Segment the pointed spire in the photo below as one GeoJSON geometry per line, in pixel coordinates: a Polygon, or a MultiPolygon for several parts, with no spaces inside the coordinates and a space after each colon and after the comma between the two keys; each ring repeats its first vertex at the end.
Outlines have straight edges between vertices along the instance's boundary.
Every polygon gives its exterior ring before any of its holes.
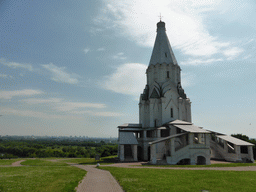
{"type": "Polygon", "coordinates": [[[177,65],[177,62],[173,52],[169,41],[166,33],[165,24],[165,23],[161,21],[157,23],[157,34],[153,50],[150,61],[149,65],[156,65],[157,63],[160,64],[164,63],[177,65]]]}

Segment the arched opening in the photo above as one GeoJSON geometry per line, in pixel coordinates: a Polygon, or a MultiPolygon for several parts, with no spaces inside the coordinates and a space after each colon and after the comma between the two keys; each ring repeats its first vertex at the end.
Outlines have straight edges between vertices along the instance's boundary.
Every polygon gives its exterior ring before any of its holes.
{"type": "Polygon", "coordinates": [[[148,148],[148,161],[150,161],[151,154],[150,145],[148,148]]]}
{"type": "Polygon", "coordinates": [[[206,158],[202,156],[197,156],[197,165],[205,165],[206,163],[206,158]]]}
{"type": "Polygon", "coordinates": [[[131,145],[124,145],[124,157],[127,158],[132,158],[132,150],[131,145]]]}
{"type": "Polygon", "coordinates": [[[179,165],[190,165],[190,159],[188,158],[186,158],[181,160],[176,164],[179,165]]]}
{"type": "Polygon", "coordinates": [[[137,155],[138,161],[142,161],[143,159],[143,151],[141,146],[138,146],[137,149],[137,155]]]}

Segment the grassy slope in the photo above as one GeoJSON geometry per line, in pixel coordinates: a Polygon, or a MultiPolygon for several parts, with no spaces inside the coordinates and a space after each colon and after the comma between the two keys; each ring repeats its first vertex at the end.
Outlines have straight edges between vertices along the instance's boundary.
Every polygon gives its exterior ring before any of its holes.
{"type": "Polygon", "coordinates": [[[162,192],[169,191],[176,191],[180,192],[185,191],[198,191],[207,190],[212,192],[217,191],[241,191],[239,192],[246,191],[255,191],[256,185],[256,172],[227,171],[198,170],[176,170],[142,169],[123,168],[109,167],[101,167],[101,169],[109,170],[114,177],[118,180],[120,184],[126,192],[147,191],[147,192],[154,191],[162,192]]]}
{"type": "Polygon", "coordinates": [[[256,166],[256,163],[219,163],[219,164],[203,165],[154,165],[150,164],[140,165],[137,166],[153,167],[186,167],[190,168],[197,167],[197,168],[200,167],[234,167],[251,166],[256,166]]]}
{"type": "Polygon", "coordinates": [[[101,158],[101,160],[97,161],[95,161],[95,158],[72,158],[58,161],[61,162],[74,163],[86,165],[94,165],[98,163],[100,163],[102,165],[112,164],[118,161],[114,158],[117,156],[110,156],[106,157],[101,158]]]}
{"type": "Polygon", "coordinates": [[[69,166],[66,163],[62,162],[52,162],[48,160],[36,159],[32,160],[27,160],[23,162],[21,162],[21,165],[38,166],[69,166]]]}
{"type": "Polygon", "coordinates": [[[13,163],[17,161],[21,160],[23,159],[0,159],[0,165],[11,165],[13,163]]]}
{"type": "Polygon", "coordinates": [[[28,162],[23,162],[27,165],[31,165],[32,166],[16,167],[0,167],[1,179],[0,187],[0,191],[13,191],[17,192],[24,191],[31,191],[35,192],[44,191],[56,192],[65,191],[74,191],[75,187],[77,186],[79,181],[86,175],[86,171],[75,167],[64,165],[63,163],[49,162],[45,162],[41,160],[28,160],[28,162]]]}

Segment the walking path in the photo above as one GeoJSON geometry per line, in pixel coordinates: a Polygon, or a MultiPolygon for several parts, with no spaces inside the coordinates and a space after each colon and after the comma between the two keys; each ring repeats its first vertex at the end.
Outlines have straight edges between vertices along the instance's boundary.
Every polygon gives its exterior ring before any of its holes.
{"type": "MultiPolygon", "coordinates": [[[[92,192],[96,191],[105,192],[123,192],[123,190],[116,180],[114,178],[110,173],[109,171],[101,170],[102,169],[97,169],[95,165],[82,165],[78,164],[68,163],[69,165],[77,167],[83,169],[87,171],[86,175],[76,189],[77,191],[78,192],[92,192]]],[[[250,166],[250,164],[247,165],[249,166],[237,167],[192,167],[194,168],[186,167],[168,167],[146,166],[140,166],[146,163],[144,162],[131,162],[129,163],[118,163],[107,165],[99,165],[102,166],[118,167],[129,168],[136,168],[141,169],[145,168],[150,169],[169,169],[192,170],[209,170],[232,171],[256,171],[256,166],[250,166]]],[[[20,163],[26,160],[21,160],[15,162],[8,166],[16,166],[14,167],[23,166],[20,163]]],[[[230,162],[215,161],[211,161],[211,164],[224,163],[228,163],[230,162]]]]}
{"type": "Polygon", "coordinates": [[[19,160],[21,161],[17,161],[13,163],[10,165],[0,165],[0,167],[14,167],[25,166],[20,164],[20,163],[26,160],[19,160]]]}
{"type": "Polygon", "coordinates": [[[19,160],[21,161],[17,161],[13,163],[12,162],[12,166],[17,167],[22,166],[24,165],[19,164],[24,161],[26,160],[19,160]]]}
{"type": "Polygon", "coordinates": [[[122,188],[110,173],[110,172],[103,170],[102,170],[95,168],[95,165],[84,165],[74,164],[70,164],[70,165],[83,169],[87,171],[87,173],[85,177],[76,189],[77,191],[78,192],[123,192],[122,188]]]}

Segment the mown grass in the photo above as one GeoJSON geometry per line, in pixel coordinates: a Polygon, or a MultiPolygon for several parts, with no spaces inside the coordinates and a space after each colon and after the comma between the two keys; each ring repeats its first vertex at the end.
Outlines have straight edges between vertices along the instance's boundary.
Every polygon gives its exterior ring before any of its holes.
{"type": "Polygon", "coordinates": [[[23,159],[0,159],[0,165],[11,165],[13,163],[17,161],[21,160],[23,159]]]}
{"type": "Polygon", "coordinates": [[[32,192],[47,191],[54,192],[67,191],[72,192],[81,180],[82,180],[86,173],[86,171],[75,167],[66,165],[66,164],[47,161],[39,160],[29,160],[26,162],[22,162],[27,165],[31,165],[33,166],[15,167],[0,167],[0,174],[1,172],[0,178],[1,182],[0,183],[0,191],[10,191],[21,192],[34,191],[32,192]]]}
{"type": "Polygon", "coordinates": [[[95,164],[100,163],[102,165],[106,165],[116,163],[119,161],[117,160],[116,159],[117,156],[109,156],[107,157],[103,157],[96,161],[95,158],[79,158],[60,160],[61,162],[72,163],[87,165],[97,165],[95,164]]]}
{"type": "Polygon", "coordinates": [[[21,162],[21,165],[37,166],[67,166],[69,165],[63,162],[53,162],[49,160],[35,159],[33,160],[27,160],[23,162],[21,162]]]}
{"type": "Polygon", "coordinates": [[[143,191],[152,192],[156,191],[158,192],[175,191],[180,192],[197,191],[201,191],[205,190],[210,192],[221,191],[233,192],[238,191],[242,192],[255,191],[256,187],[256,172],[236,171],[224,171],[202,170],[180,170],[158,169],[143,169],[127,168],[105,167],[100,167],[100,169],[108,170],[115,177],[126,192],[139,192],[143,191]]]}
{"type": "Polygon", "coordinates": [[[189,168],[208,167],[234,167],[251,166],[256,166],[256,163],[217,163],[219,164],[203,165],[157,165],[147,164],[137,165],[135,166],[156,167],[180,167],[189,168]]]}

